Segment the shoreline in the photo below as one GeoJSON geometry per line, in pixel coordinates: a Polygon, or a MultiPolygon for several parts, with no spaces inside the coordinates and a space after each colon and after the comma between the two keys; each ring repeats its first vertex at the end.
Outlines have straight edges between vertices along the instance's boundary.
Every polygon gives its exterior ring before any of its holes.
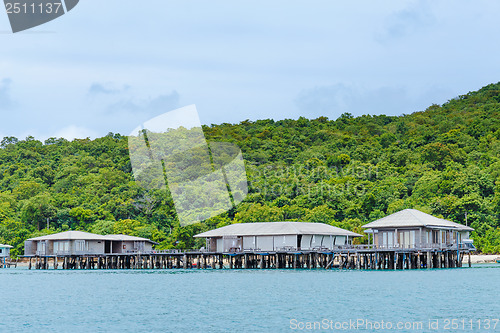
{"type": "MultiPolygon", "coordinates": [[[[495,263],[496,259],[500,259],[500,255],[480,254],[471,254],[471,262],[472,264],[491,263],[495,263]]],[[[463,261],[461,262],[465,263],[468,263],[468,255],[464,255],[463,261]]]]}

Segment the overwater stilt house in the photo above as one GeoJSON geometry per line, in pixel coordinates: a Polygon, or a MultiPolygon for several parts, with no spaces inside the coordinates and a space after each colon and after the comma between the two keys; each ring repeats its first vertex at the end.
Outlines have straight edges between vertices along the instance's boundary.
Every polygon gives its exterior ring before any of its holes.
{"type": "Polygon", "coordinates": [[[12,247],[12,246],[4,244],[0,244],[0,259],[2,260],[10,257],[10,250],[12,247]]]}
{"type": "Polygon", "coordinates": [[[470,227],[430,215],[414,209],[405,209],[367,224],[363,226],[371,237],[370,246],[375,253],[376,267],[391,267],[404,269],[419,268],[446,268],[461,267],[464,255],[469,253],[469,266],[471,265],[470,254],[475,249],[468,233],[474,229],[470,227]]]}
{"type": "Polygon", "coordinates": [[[59,233],[32,238],[25,241],[25,256],[60,256],[93,255],[118,254],[127,253],[150,252],[155,242],[145,238],[123,235],[101,235],[78,231],[68,231],[59,233]]]}
{"type": "Polygon", "coordinates": [[[24,249],[25,255],[36,255],[40,256],[55,255],[63,256],[68,255],[101,254],[105,253],[106,242],[107,238],[105,236],[79,231],[66,231],[59,233],[53,234],[31,238],[26,240],[24,249]]]}
{"type": "Polygon", "coordinates": [[[206,251],[217,252],[267,251],[300,250],[330,250],[351,244],[353,238],[362,236],[356,233],[336,227],[322,223],[296,222],[259,222],[255,223],[239,223],[233,224],[199,234],[193,236],[196,238],[206,238],[206,251]]]}
{"type": "Polygon", "coordinates": [[[367,229],[365,232],[371,235],[371,243],[378,249],[445,249],[456,248],[466,244],[464,241],[469,239],[469,231],[475,230],[470,227],[430,215],[414,209],[406,209],[372,222],[362,226],[367,229]]]}
{"type": "Polygon", "coordinates": [[[14,263],[11,263],[10,258],[10,249],[13,248],[12,246],[4,244],[0,244],[0,268],[7,268],[12,266],[10,265],[18,266],[14,263]]]}
{"type": "Polygon", "coordinates": [[[25,257],[29,258],[29,269],[32,264],[32,259],[35,259],[35,268],[48,268],[49,259],[53,260],[54,268],[57,268],[61,259],[63,269],[78,268],[125,268],[138,267],[140,260],[142,268],[143,254],[151,254],[155,242],[145,238],[118,234],[119,235],[101,235],[78,231],[67,231],[59,233],[31,238],[25,241],[25,257]]]}

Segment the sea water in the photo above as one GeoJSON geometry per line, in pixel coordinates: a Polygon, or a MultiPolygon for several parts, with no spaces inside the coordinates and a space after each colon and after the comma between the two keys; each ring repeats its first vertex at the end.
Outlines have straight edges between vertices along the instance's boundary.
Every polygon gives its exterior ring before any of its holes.
{"type": "Polygon", "coordinates": [[[500,265],[475,265],[471,268],[393,271],[325,270],[128,270],[28,270],[24,268],[0,269],[0,332],[246,332],[490,332],[500,332],[500,265]]]}

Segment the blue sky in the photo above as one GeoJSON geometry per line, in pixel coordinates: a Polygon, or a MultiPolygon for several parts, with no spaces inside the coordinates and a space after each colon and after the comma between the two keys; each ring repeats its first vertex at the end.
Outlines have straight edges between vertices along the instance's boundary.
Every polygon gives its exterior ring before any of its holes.
{"type": "Polygon", "coordinates": [[[259,1],[199,0],[181,1],[159,0],[127,1],[109,0],[81,0],[77,7],[58,19],[23,33],[12,34],[5,11],[0,12],[0,137],[13,135],[21,138],[32,135],[41,140],[53,136],[70,138],[102,136],[111,131],[127,134],[139,124],[164,112],[190,104],[196,104],[202,123],[238,122],[246,119],[316,117],[325,116],[335,120],[341,113],[402,115],[422,110],[434,103],[441,104],[456,96],[500,80],[500,24],[498,18],[500,3],[491,1],[319,1],[259,1]]]}

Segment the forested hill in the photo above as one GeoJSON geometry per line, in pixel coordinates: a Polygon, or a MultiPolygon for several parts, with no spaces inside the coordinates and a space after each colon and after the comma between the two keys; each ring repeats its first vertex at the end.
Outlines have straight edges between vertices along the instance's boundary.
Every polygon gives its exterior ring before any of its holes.
{"type": "Polygon", "coordinates": [[[179,227],[169,195],[160,191],[144,191],[133,182],[127,147],[127,137],[111,133],[102,138],[77,140],[51,139],[41,142],[29,137],[23,140],[7,137],[1,141],[0,155],[0,242],[15,245],[14,253],[21,253],[24,240],[31,236],[77,228],[97,233],[124,233],[152,238],[164,247],[190,248],[197,245],[191,236],[199,232],[234,222],[279,221],[286,220],[324,222],[359,232],[362,224],[405,208],[414,208],[461,223],[467,223],[477,230],[473,234],[476,244],[483,252],[500,252],[500,82],[451,100],[443,105],[433,105],[424,111],[397,117],[383,116],[368,116],[354,117],[347,113],[334,120],[321,117],[316,119],[243,121],[239,124],[223,124],[203,127],[209,141],[228,141],[237,144],[243,150],[249,181],[249,195],[236,209],[204,222],[185,227],[179,227]],[[46,229],[48,218],[50,229],[46,229]]]}

